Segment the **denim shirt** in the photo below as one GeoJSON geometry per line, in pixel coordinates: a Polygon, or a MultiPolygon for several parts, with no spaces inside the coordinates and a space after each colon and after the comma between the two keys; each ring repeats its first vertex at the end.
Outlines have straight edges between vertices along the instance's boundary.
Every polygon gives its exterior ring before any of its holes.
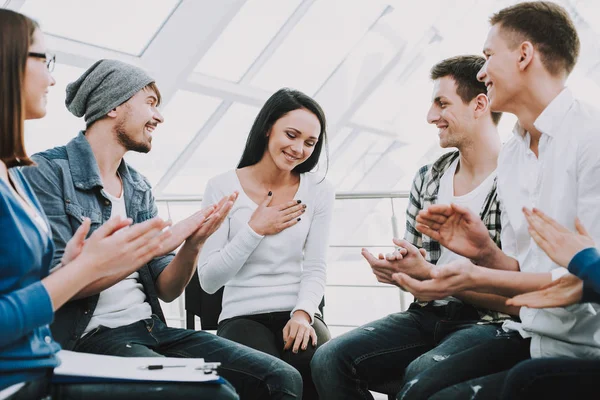
{"type": "MultiPolygon", "coordinates": [[[[95,157],[83,131],[66,145],[35,154],[32,158],[38,165],[24,168],[23,172],[34,190],[50,222],[56,250],[52,262],[53,267],[60,262],[66,245],[86,217],[91,220],[90,234],[110,218],[112,205],[103,188],[98,166],[95,157]]],[[[85,298],[71,301],[56,312],[54,322],[50,327],[55,338],[66,350],[72,350],[84,331],[93,315],[99,299],[99,294],[85,298]]],[[[118,170],[122,180],[127,214],[136,224],[157,216],[158,212],[149,181],[122,160],[118,170]]],[[[164,321],[164,316],[160,307],[155,286],[156,279],[173,258],[174,252],[154,259],[138,270],[145,294],[154,314],[164,321]]]]}

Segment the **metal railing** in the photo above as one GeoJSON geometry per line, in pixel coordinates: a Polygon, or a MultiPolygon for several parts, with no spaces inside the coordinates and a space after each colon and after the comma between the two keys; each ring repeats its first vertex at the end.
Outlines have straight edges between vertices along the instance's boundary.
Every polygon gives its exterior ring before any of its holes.
{"type": "MultiPolygon", "coordinates": [[[[375,192],[336,192],[336,201],[351,200],[386,199],[390,199],[391,209],[390,223],[394,237],[399,237],[399,230],[394,203],[394,199],[407,199],[409,195],[409,191],[402,191],[386,192],[379,191],[375,192]]],[[[203,196],[170,196],[161,196],[156,199],[157,204],[165,204],[169,219],[171,216],[170,205],[181,203],[201,203],[203,196]]],[[[357,284],[328,284],[327,287],[336,288],[354,288],[389,289],[384,286],[376,284],[359,285],[357,284]]],[[[168,320],[180,321],[182,325],[185,320],[184,297],[182,294],[178,299],[179,316],[169,315],[166,316],[168,320]]],[[[392,247],[389,243],[384,245],[378,244],[363,244],[359,245],[355,244],[347,245],[336,244],[330,245],[330,248],[339,248],[343,249],[348,248],[375,247],[392,247]]],[[[406,309],[406,304],[403,293],[400,289],[398,289],[400,307],[401,311],[406,309]]],[[[338,323],[340,324],[327,324],[331,327],[346,328],[356,327],[358,325],[338,323]]]]}

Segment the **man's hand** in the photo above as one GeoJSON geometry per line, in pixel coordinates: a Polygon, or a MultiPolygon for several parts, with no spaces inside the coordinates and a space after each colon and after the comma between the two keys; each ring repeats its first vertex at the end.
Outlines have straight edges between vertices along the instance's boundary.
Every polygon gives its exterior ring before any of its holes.
{"type": "Polygon", "coordinates": [[[418,279],[428,279],[431,266],[424,258],[424,251],[421,251],[407,241],[394,238],[393,243],[399,248],[391,254],[380,254],[377,258],[365,249],[360,252],[370,265],[379,282],[393,284],[397,284],[392,278],[393,273],[403,272],[418,279]]]}
{"type": "Polygon", "coordinates": [[[540,308],[563,307],[577,303],[581,301],[583,294],[583,281],[571,274],[567,274],[537,291],[527,293],[519,295],[507,300],[506,304],[514,306],[524,306],[532,308],[540,308]]]}
{"type": "Polygon", "coordinates": [[[215,207],[214,211],[203,220],[199,227],[187,240],[193,246],[197,248],[201,247],[204,243],[221,225],[233,206],[238,196],[238,192],[235,192],[230,195],[223,197],[215,207]]]}
{"type": "Polygon", "coordinates": [[[466,208],[455,204],[448,205],[436,204],[429,207],[425,210],[420,211],[416,219],[416,230],[432,238],[448,249],[456,253],[472,260],[480,260],[485,257],[488,252],[496,250],[496,246],[490,236],[487,228],[482,221],[480,217],[466,208]]]}
{"type": "Polygon", "coordinates": [[[166,242],[162,244],[163,254],[171,252],[181,245],[186,239],[191,238],[194,246],[199,247],[208,236],[205,234],[209,231],[205,228],[211,228],[218,227],[231,208],[233,203],[237,197],[237,191],[232,194],[224,197],[216,204],[211,205],[197,212],[174,225],[171,229],[172,233],[170,237],[166,242]],[[231,206],[226,207],[231,201],[231,206]],[[214,216],[215,212],[219,216],[214,216]]]}
{"type": "Polygon", "coordinates": [[[420,281],[411,277],[404,273],[400,272],[393,274],[392,278],[396,284],[408,291],[421,301],[426,301],[442,299],[462,291],[471,289],[476,286],[474,275],[478,267],[467,260],[458,260],[442,266],[433,268],[430,273],[431,279],[420,281]]]}
{"type": "Polygon", "coordinates": [[[588,248],[595,246],[593,239],[585,229],[577,217],[575,224],[577,233],[572,232],[539,210],[534,208],[533,211],[523,207],[523,211],[529,225],[529,233],[541,249],[557,264],[566,268],[574,256],[582,250],[588,248]]]}

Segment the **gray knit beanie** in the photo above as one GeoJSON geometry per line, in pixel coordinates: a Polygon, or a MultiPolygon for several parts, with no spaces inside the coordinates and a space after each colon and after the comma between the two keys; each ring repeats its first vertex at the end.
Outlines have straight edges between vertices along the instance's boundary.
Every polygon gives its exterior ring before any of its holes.
{"type": "Polygon", "coordinates": [[[95,63],[78,79],[67,86],[65,103],[69,111],[77,117],[85,116],[86,126],[90,125],[95,121],[103,117],[116,107],[124,103],[139,91],[154,81],[143,69],[120,61],[103,59],[95,63]]]}

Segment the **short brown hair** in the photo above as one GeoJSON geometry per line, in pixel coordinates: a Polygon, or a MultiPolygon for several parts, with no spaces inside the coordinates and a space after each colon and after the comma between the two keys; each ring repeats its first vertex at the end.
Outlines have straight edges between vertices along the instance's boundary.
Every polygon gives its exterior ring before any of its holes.
{"type": "Polygon", "coordinates": [[[157,85],[156,84],[155,82],[152,82],[150,83],[144,87],[144,89],[149,90],[151,90],[156,94],[157,98],[157,102],[156,107],[160,106],[162,99],[162,97],[157,85]]]}
{"type": "MultiPolygon", "coordinates": [[[[465,104],[467,104],[480,94],[487,94],[487,89],[484,82],[480,82],[477,78],[477,74],[485,64],[485,60],[482,56],[474,55],[465,55],[448,58],[442,61],[433,66],[430,72],[430,79],[435,80],[445,77],[450,77],[455,81],[457,89],[456,92],[465,104]]],[[[502,115],[502,112],[491,112],[493,123],[497,125],[502,115]]]]}
{"type": "Polygon", "coordinates": [[[512,34],[509,41],[512,46],[516,46],[525,40],[531,41],[541,53],[541,59],[543,64],[552,75],[556,75],[563,71],[570,74],[576,64],[580,48],[579,37],[573,22],[564,8],[554,3],[545,1],[520,3],[503,9],[490,17],[491,25],[499,24],[502,29],[506,29],[512,34]]]}
{"type": "Polygon", "coordinates": [[[25,111],[23,93],[23,88],[26,65],[28,57],[29,48],[33,41],[33,34],[39,26],[35,21],[19,13],[5,9],[0,9],[0,154],[0,160],[6,164],[7,168],[18,166],[32,165],[33,163],[26,154],[24,146],[24,115],[25,111]]]}

